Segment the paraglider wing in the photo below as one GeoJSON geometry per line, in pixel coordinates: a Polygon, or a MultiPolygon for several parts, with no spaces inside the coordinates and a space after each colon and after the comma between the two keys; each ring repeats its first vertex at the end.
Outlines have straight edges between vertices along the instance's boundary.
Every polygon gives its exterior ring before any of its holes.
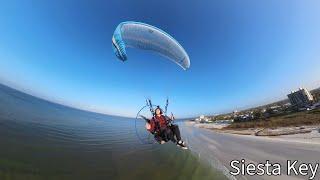
{"type": "Polygon", "coordinates": [[[152,51],[157,53],[174,62],[186,70],[190,67],[190,60],[188,55],[184,49],[175,39],[165,32],[160,29],[150,25],[144,23],[136,22],[123,22],[118,25],[113,35],[112,40],[113,49],[116,55],[119,59],[123,61],[127,60],[126,48],[128,47],[152,51]]]}

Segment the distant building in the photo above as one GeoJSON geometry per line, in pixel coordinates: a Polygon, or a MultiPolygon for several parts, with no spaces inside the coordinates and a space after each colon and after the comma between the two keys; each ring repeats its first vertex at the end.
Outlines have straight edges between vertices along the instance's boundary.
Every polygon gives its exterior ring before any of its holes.
{"type": "Polygon", "coordinates": [[[305,88],[300,88],[298,91],[294,91],[289,94],[288,95],[289,100],[292,106],[299,108],[304,108],[308,106],[312,105],[313,100],[313,96],[311,95],[309,91],[308,92],[305,88]]]}
{"type": "Polygon", "coordinates": [[[209,118],[204,116],[205,115],[201,115],[200,117],[195,119],[196,122],[201,123],[206,123],[210,122],[210,119],[209,118]]]}
{"type": "Polygon", "coordinates": [[[248,114],[242,114],[235,117],[234,117],[233,121],[236,122],[250,121],[254,119],[254,116],[252,114],[246,113],[248,114]]]}

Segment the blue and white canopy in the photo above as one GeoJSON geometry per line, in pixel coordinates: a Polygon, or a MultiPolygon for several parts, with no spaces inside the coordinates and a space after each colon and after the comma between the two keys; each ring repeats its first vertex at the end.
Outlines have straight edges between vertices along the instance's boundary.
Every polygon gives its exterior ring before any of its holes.
{"type": "Polygon", "coordinates": [[[144,23],[136,22],[128,21],[130,22],[123,22],[118,25],[113,35],[112,39],[113,49],[116,55],[119,59],[123,61],[127,60],[127,56],[126,49],[127,47],[140,49],[145,50],[149,50],[157,53],[174,62],[180,66],[185,70],[190,67],[190,60],[188,55],[184,49],[175,39],[165,32],[160,29],[150,25],[144,23]]]}

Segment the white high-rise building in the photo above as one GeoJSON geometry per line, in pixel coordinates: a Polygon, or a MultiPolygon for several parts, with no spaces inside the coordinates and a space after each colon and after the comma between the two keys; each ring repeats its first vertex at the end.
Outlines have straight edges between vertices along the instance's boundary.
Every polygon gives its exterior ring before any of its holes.
{"type": "Polygon", "coordinates": [[[299,90],[297,91],[292,91],[289,95],[288,93],[289,102],[290,100],[291,105],[296,106],[298,108],[303,108],[312,104],[313,100],[313,96],[311,94],[307,89],[303,88],[299,88],[299,90]]]}

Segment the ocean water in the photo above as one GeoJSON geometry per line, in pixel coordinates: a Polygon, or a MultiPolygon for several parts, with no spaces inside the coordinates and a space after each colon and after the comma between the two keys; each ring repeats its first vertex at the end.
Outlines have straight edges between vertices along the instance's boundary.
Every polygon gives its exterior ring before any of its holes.
{"type": "MultiPolygon", "coordinates": [[[[148,179],[173,179],[177,180],[194,179],[198,180],[205,179],[226,179],[223,174],[201,160],[190,151],[182,150],[170,142],[164,145],[152,144],[141,144],[135,133],[134,119],[110,116],[78,110],[39,99],[4,86],[0,84],[0,180],[17,179],[29,180],[46,179],[66,179],[70,180],[89,179],[137,179],[141,180],[148,179]]],[[[140,124],[138,127],[143,128],[140,124]]]]}

